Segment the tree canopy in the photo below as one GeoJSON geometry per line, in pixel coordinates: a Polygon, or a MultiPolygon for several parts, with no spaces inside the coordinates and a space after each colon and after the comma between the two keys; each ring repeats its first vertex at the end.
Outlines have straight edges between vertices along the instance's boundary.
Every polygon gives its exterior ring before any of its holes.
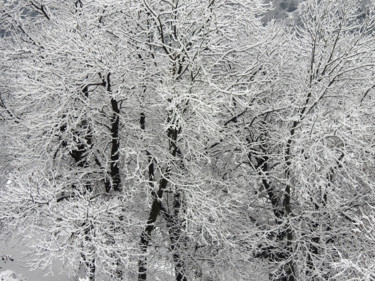
{"type": "Polygon", "coordinates": [[[125,1],[113,0],[36,0],[32,1],[2,1],[1,26],[0,123],[3,133],[0,200],[1,235],[18,237],[32,241],[28,261],[29,267],[48,269],[54,260],[61,260],[74,279],[86,275],[89,280],[262,280],[283,281],[306,280],[373,280],[375,276],[375,195],[374,186],[375,150],[374,103],[375,29],[374,4],[352,0],[330,0],[282,1],[283,9],[293,13],[293,18],[272,20],[264,16],[270,7],[259,0],[164,0],[125,1]]]}

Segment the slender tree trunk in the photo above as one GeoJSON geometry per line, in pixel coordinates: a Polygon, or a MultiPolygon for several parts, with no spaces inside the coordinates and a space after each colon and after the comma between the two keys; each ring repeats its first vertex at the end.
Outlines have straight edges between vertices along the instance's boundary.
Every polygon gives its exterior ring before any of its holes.
{"type": "MultiPolygon", "coordinates": [[[[159,182],[159,186],[157,192],[152,191],[152,196],[153,200],[152,202],[150,211],[145,228],[141,234],[140,244],[141,250],[141,256],[138,262],[138,281],[146,280],[147,276],[147,253],[149,245],[151,238],[152,231],[154,230],[156,221],[159,216],[161,209],[161,199],[162,201],[164,191],[167,186],[168,182],[166,178],[162,178],[159,182]]],[[[148,170],[149,182],[151,190],[154,190],[155,176],[154,169],[154,165],[151,153],[147,151],[146,153],[148,158],[148,170]]],[[[140,121],[140,126],[142,130],[145,130],[145,114],[141,112],[140,121]]],[[[167,168],[165,172],[165,176],[168,176],[170,169],[171,168],[167,168]]]]}
{"type": "MultiPolygon", "coordinates": [[[[281,199],[275,193],[273,189],[271,184],[268,179],[263,178],[262,181],[263,186],[265,189],[269,198],[275,218],[277,224],[282,224],[286,217],[291,213],[290,198],[290,188],[288,185],[286,188],[286,193],[284,196],[284,206],[281,206],[281,199]]],[[[292,243],[293,235],[291,229],[288,227],[287,229],[282,231],[277,235],[277,239],[279,242],[287,240],[287,248],[282,252],[271,253],[267,253],[267,256],[270,262],[280,262],[288,258],[292,252],[292,243]]],[[[294,281],[295,270],[294,267],[294,263],[291,261],[286,264],[283,269],[285,274],[275,276],[271,274],[270,279],[274,281],[294,281]]],[[[268,163],[269,157],[265,155],[265,156],[256,158],[256,168],[260,170],[259,175],[267,175],[268,171],[268,163]]]]}
{"type": "Polygon", "coordinates": [[[181,201],[181,194],[177,191],[174,196],[173,201],[173,208],[171,212],[162,206],[163,216],[166,221],[167,226],[170,239],[170,246],[172,254],[174,264],[176,281],[187,281],[185,264],[183,258],[180,253],[181,245],[183,239],[182,234],[181,224],[179,220],[179,216],[181,201]]]}
{"type": "MultiPolygon", "coordinates": [[[[275,216],[276,222],[278,224],[280,224],[284,215],[284,212],[280,205],[280,199],[275,193],[273,189],[269,180],[264,178],[262,180],[262,184],[266,191],[272,206],[272,210],[275,216]]],[[[268,165],[269,157],[267,156],[262,156],[264,157],[260,157],[256,158],[257,163],[256,164],[256,169],[260,169],[259,174],[260,176],[269,174],[269,169],[268,165]]],[[[251,160],[250,157],[249,155],[249,160],[251,160]]]]}
{"type": "MultiPolygon", "coordinates": [[[[166,170],[163,178],[159,182],[159,186],[157,192],[152,191],[152,196],[153,200],[151,208],[147,222],[146,227],[142,233],[140,242],[141,248],[141,257],[138,263],[138,281],[146,280],[147,276],[147,253],[150,241],[151,241],[151,234],[155,227],[155,223],[160,214],[162,207],[162,201],[164,190],[166,189],[168,182],[168,178],[170,173],[171,165],[169,165],[166,170]]],[[[177,155],[181,155],[181,151],[179,149],[177,145],[177,141],[179,132],[179,129],[174,126],[173,128],[171,127],[167,130],[167,134],[169,141],[169,151],[174,159],[177,155]]],[[[154,165],[152,159],[152,155],[148,152],[146,152],[148,157],[149,179],[150,186],[153,191],[154,189],[154,165]]],[[[140,126],[142,130],[145,130],[145,117],[144,113],[141,113],[140,120],[140,126]]],[[[172,112],[170,112],[167,121],[175,125],[172,119],[172,112]]],[[[178,267],[181,268],[180,264],[178,267]]],[[[186,280],[184,279],[178,279],[181,280],[186,280]]]]}
{"type": "MultiPolygon", "coordinates": [[[[95,252],[94,246],[89,246],[87,250],[87,253],[81,253],[81,255],[85,264],[86,269],[86,273],[90,281],[95,281],[96,277],[95,252]]],[[[84,236],[85,242],[86,240],[88,244],[91,244],[92,240],[91,234],[92,235],[93,226],[90,223],[85,229],[84,231],[85,237],[84,236]]]]}
{"type": "MultiPolygon", "coordinates": [[[[288,224],[287,222],[285,233],[286,234],[287,246],[286,252],[288,258],[293,255],[294,250],[293,247],[294,241],[293,232],[289,220],[292,214],[291,197],[291,187],[288,183],[285,188],[283,205],[284,205],[285,214],[288,224]]],[[[291,154],[291,147],[292,139],[290,138],[287,143],[285,160],[286,166],[285,176],[287,180],[290,179],[291,154]]],[[[292,258],[287,263],[284,268],[286,273],[286,281],[295,281],[295,264],[292,258]]],[[[295,132],[295,128],[298,124],[294,122],[293,126],[291,130],[291,138],[295,132]]]]}
{"type": "Polygon", "coordinates": [[[95,281],[96,277],[95,279],[96,268],[95,263],[95,258],[94,258],[88,263],[89,275],[89,280],[91,281],[95,281]]]}
{"type": "Polygon", "coordinates": [[[144,230],[141,235],[140,245],[141,247],[141,256],[138,263],[138,280],[146,280],[147,276],[147,254],[148,248],[151,238],[152,231],[154,230],[156,221],[159,216],[161,208],[161,200],[163,196],[163,193],[166,187],[168,182],[166,179],[162,179],[159,184],[158,193],[152,192],[153,200],[150,211],[146,226],[144,230]]]}
{"type": "MultiPolygon", "coordinates": [[[[121,187],[121,181],[119,165],[119,151],[120,145],[119,138],[120,112],[118,103],[116,99],[111,96],[111,107],[113,111],[111,121],[111,127],[110,131],[111,135],[111,143],[110,166],[110,181],[107,180],[105,185],[106,187],[106,192],[108,192],[112,189],[115,191],[120,191],[121,187]]],[[[106,83],[107,92],[111,94],[112,91],[111,86],[110,73],[108,73],[107,78],[105,83],[106,83]]]]}

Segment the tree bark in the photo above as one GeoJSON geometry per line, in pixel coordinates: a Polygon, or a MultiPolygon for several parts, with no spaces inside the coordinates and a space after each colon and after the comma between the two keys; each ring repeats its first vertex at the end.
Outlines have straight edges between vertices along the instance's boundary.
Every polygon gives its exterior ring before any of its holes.
{"type": "MultiPolygon", "coordinates": [[[[171,169],[171,164],[166,169],[163,177],[159,182],[158,192],[152,191],[152,196],[153,200],[146,227],[142,233],[140,242],[141,248],[141,257],[138,263],[138,281],[146,280],[147,276],[147,253],[150,241],[151,241],[151,234],[155,227],[155,223],[163,207],[162,204],[163,194],[166,187],[167,187],[169,174],[171,169]]],[[[167,134],[169,141],[169,151],[173,158],[181,154],[181,152],[177,145],[177,140],[180,129],[175,127],[168,127],[167,134]]],[[[180,281],[184,281],[188,280],[184,276],[184,264],[174,250],[173,259],[175,263],[176,273],[176,280],[180,281]]],[[[174,231],[172,220],[174,221],[176,217],[168,215],[171,219],[167,220],[169,235],[170,233],[171,247],[172,250],[177,248],[177,240],[180,235],[179,233],[174,231]]],[[[151,153],[147,151],[148,160],[149,182],[151,189],[154,190],[154,165],[151,153]]],[[[144,113],[141,113],[140,120],[140,126],[142,130],[145,130],[145,117],[144,113]]],[[[167,121],[173,124],[171,116],[173,112],[170,112],[167,121]]],[[[177,226],[178,231],[182,230],[177,226]]]]}
{"type": "Polygon", "coordinates": [[[172,254],[174,264],[176,281],[187,281],[185,264],[183,258],[181,257],[180,250],[182,241],[182,233],[181,224],[179,220],[179,217],[181,194],[177,191],[173,199],[173,208],[172,212],[167,209],[162,205],[162,214],[166,222],[170,239],[170,246],[172,254]]]}
{"type": "MultiPolygon", "coordinates": [[[[146,280],[147,276],[147,254],[148,248],[151,238],[152,231],[155,229],[155,223],[160,214],[161,206],[161,202],[163,195],[163,193],[167,185],[168,181],[164,178],[159,182],[159,187],[157,193],[153,192],[152,193],[153,200],[150,211],[149,216],[147,220],[146,226],[141,235],[140,246],[141,244],[141,256],[138,263],[138,281],[146,280]]],[[[170,173],[167,169],[166,174],[170,173]]]]}
{"type": "MultiPolygon", "coordinates": [[[[121,179],[119,165],[118,167],[119,161],[119,150],[120,146],[119,137],[120,113],[118,101],[111,96],[111,106],[113,113],[112,113],[110,134],[111,132],[111,143],[110,166],[110,180],[107,180],[105,184],[107,194],[112,188],[114,191],[121,191],[121,179]]],[[[111,94],[112,91],[111,86],[110,73],[107,74],[106,84],[107,92],[111,94]]]]}

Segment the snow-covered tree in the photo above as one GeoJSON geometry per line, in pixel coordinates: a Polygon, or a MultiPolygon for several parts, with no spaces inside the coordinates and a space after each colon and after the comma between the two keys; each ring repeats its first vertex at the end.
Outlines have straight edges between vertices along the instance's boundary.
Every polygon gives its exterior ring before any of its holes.
{"type": "MultiPolygon", "coordinates": [[[[271,65],[263,64],[262,73],[270,81],[264,85],[262,95],[254,99],[247,105],[243,103],[233,113],[234,122],[230,124],[229,136],[237,136],[237,151],[232,149],[232,158],[243,159],[232,174],[237,186],[253,186],[248,208],[256,230],[247,233],[248,245],[258,244],[255,255],[268,261],[272,280],[324,280],[351,273],[358,278],[372,278],[363,260],[371,259],[364,247],[373,248],[371,238],[358,228],[362,208],[366,208],[365,217],[371,213],[374,195],[372,188],[374,157],[372,114],[373,100],[371,96],[374,90],[374,25],[373,6],[362,7],[357,1],[306,1],[300,7],[299,14],[301,25],[287,28],[281,37],[277,37],[270,47],[271,65]],[[367,256],[359,261],[355,256],[363,252],[367,256]],[[351,268],[345,268],[351,261],[356,265],[351,268]]],[[[228,145],[233,145],[233,138],[228,145]]],[[[362,224],[370,225],[367,221],[362,224]]]]}
{"type": "Polygon", "coordinates": [[[5,210],[1,220],[8,222],[10,231],[17,230],[22,237],[35,239],[34,256],[29,262],[32,267],[48,267],[53,259],[61,259],[76,273],[83,267],[91,280],[95,278],[120,279],[127,278],[145,280],[147,275],[157,274],[160,267],[170,267],[177,280],[221,275],[220,267],[227,259],[218,255],[226,238],[227,224],[219,227],[218,223],[230,219],[230,202],[222,201],[222,192],[226,184],[217,177],[217,171],[211,164],[209,147],[221,139],[220,120],[222,105],[231,103],[240,80],[258,69],[262,55],[261,48],[271,37],[260,37],[262,26],[256,15],[262,11],[261,4],[256,2],[194,1],[126,1],[81,1],[71,2],[51,1],[37,2],[21,1],[16,3],[4,3],[4,25],[11,35],[3,38],[4,76],[10,83],[11,97],[9,111],[20,120],[12,124],[14,163],[15,168],[10,178],[11,182],[3,192],[2,204],[5,210]]]}
{"type": "Polygon", "coordinates": [[[262,1],[189,0],[157,1],[116,1],[112,0],[76,1],[43,0],[39,1],[2,1],[1,28],[6,31],[1,39],[1,124],[6,130],[7,153],[12,160],[8,183],[0,191],[0,220],[6,226],[1,233],[20,236],[33,242],[29,257],[29,265],[34,268],[48,268],[54,259],[61,259],[75,277],[83,272],[91,280],[322,280],[338,278],[373,279],[373,230],[374,130],[373,126],[374,58],[374,5],[351,0],[329,1],[283,1],[279,3],[293,3],[294,22],[264,21],[262,1]]]}

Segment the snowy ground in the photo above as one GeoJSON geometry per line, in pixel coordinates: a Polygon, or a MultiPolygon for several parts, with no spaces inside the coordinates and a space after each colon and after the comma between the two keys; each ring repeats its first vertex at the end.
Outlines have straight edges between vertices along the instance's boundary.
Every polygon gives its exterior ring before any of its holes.
{"type": "Polygon", "coordinates": [[[7,270],[0,272],[0,281],[28,281],[21,275],[17,275],[14,271],[10,270],[7,270]]]}
{"type": "Polygon", "coordinates": [[[56,264],[53,268],[53,276],[51,275],[45,276],[44,272],[40,270],[30,271],[26,268],[22,262],[22,257],[21,253],[23,247],[18,245],[7,244],[1,240],[0,245],[0,255],[10,255],[14,261],[8,260],[0,260],[0,281],[68,281],[70,280],[66,274],[61,274],[61,265],[56,264]]]}

